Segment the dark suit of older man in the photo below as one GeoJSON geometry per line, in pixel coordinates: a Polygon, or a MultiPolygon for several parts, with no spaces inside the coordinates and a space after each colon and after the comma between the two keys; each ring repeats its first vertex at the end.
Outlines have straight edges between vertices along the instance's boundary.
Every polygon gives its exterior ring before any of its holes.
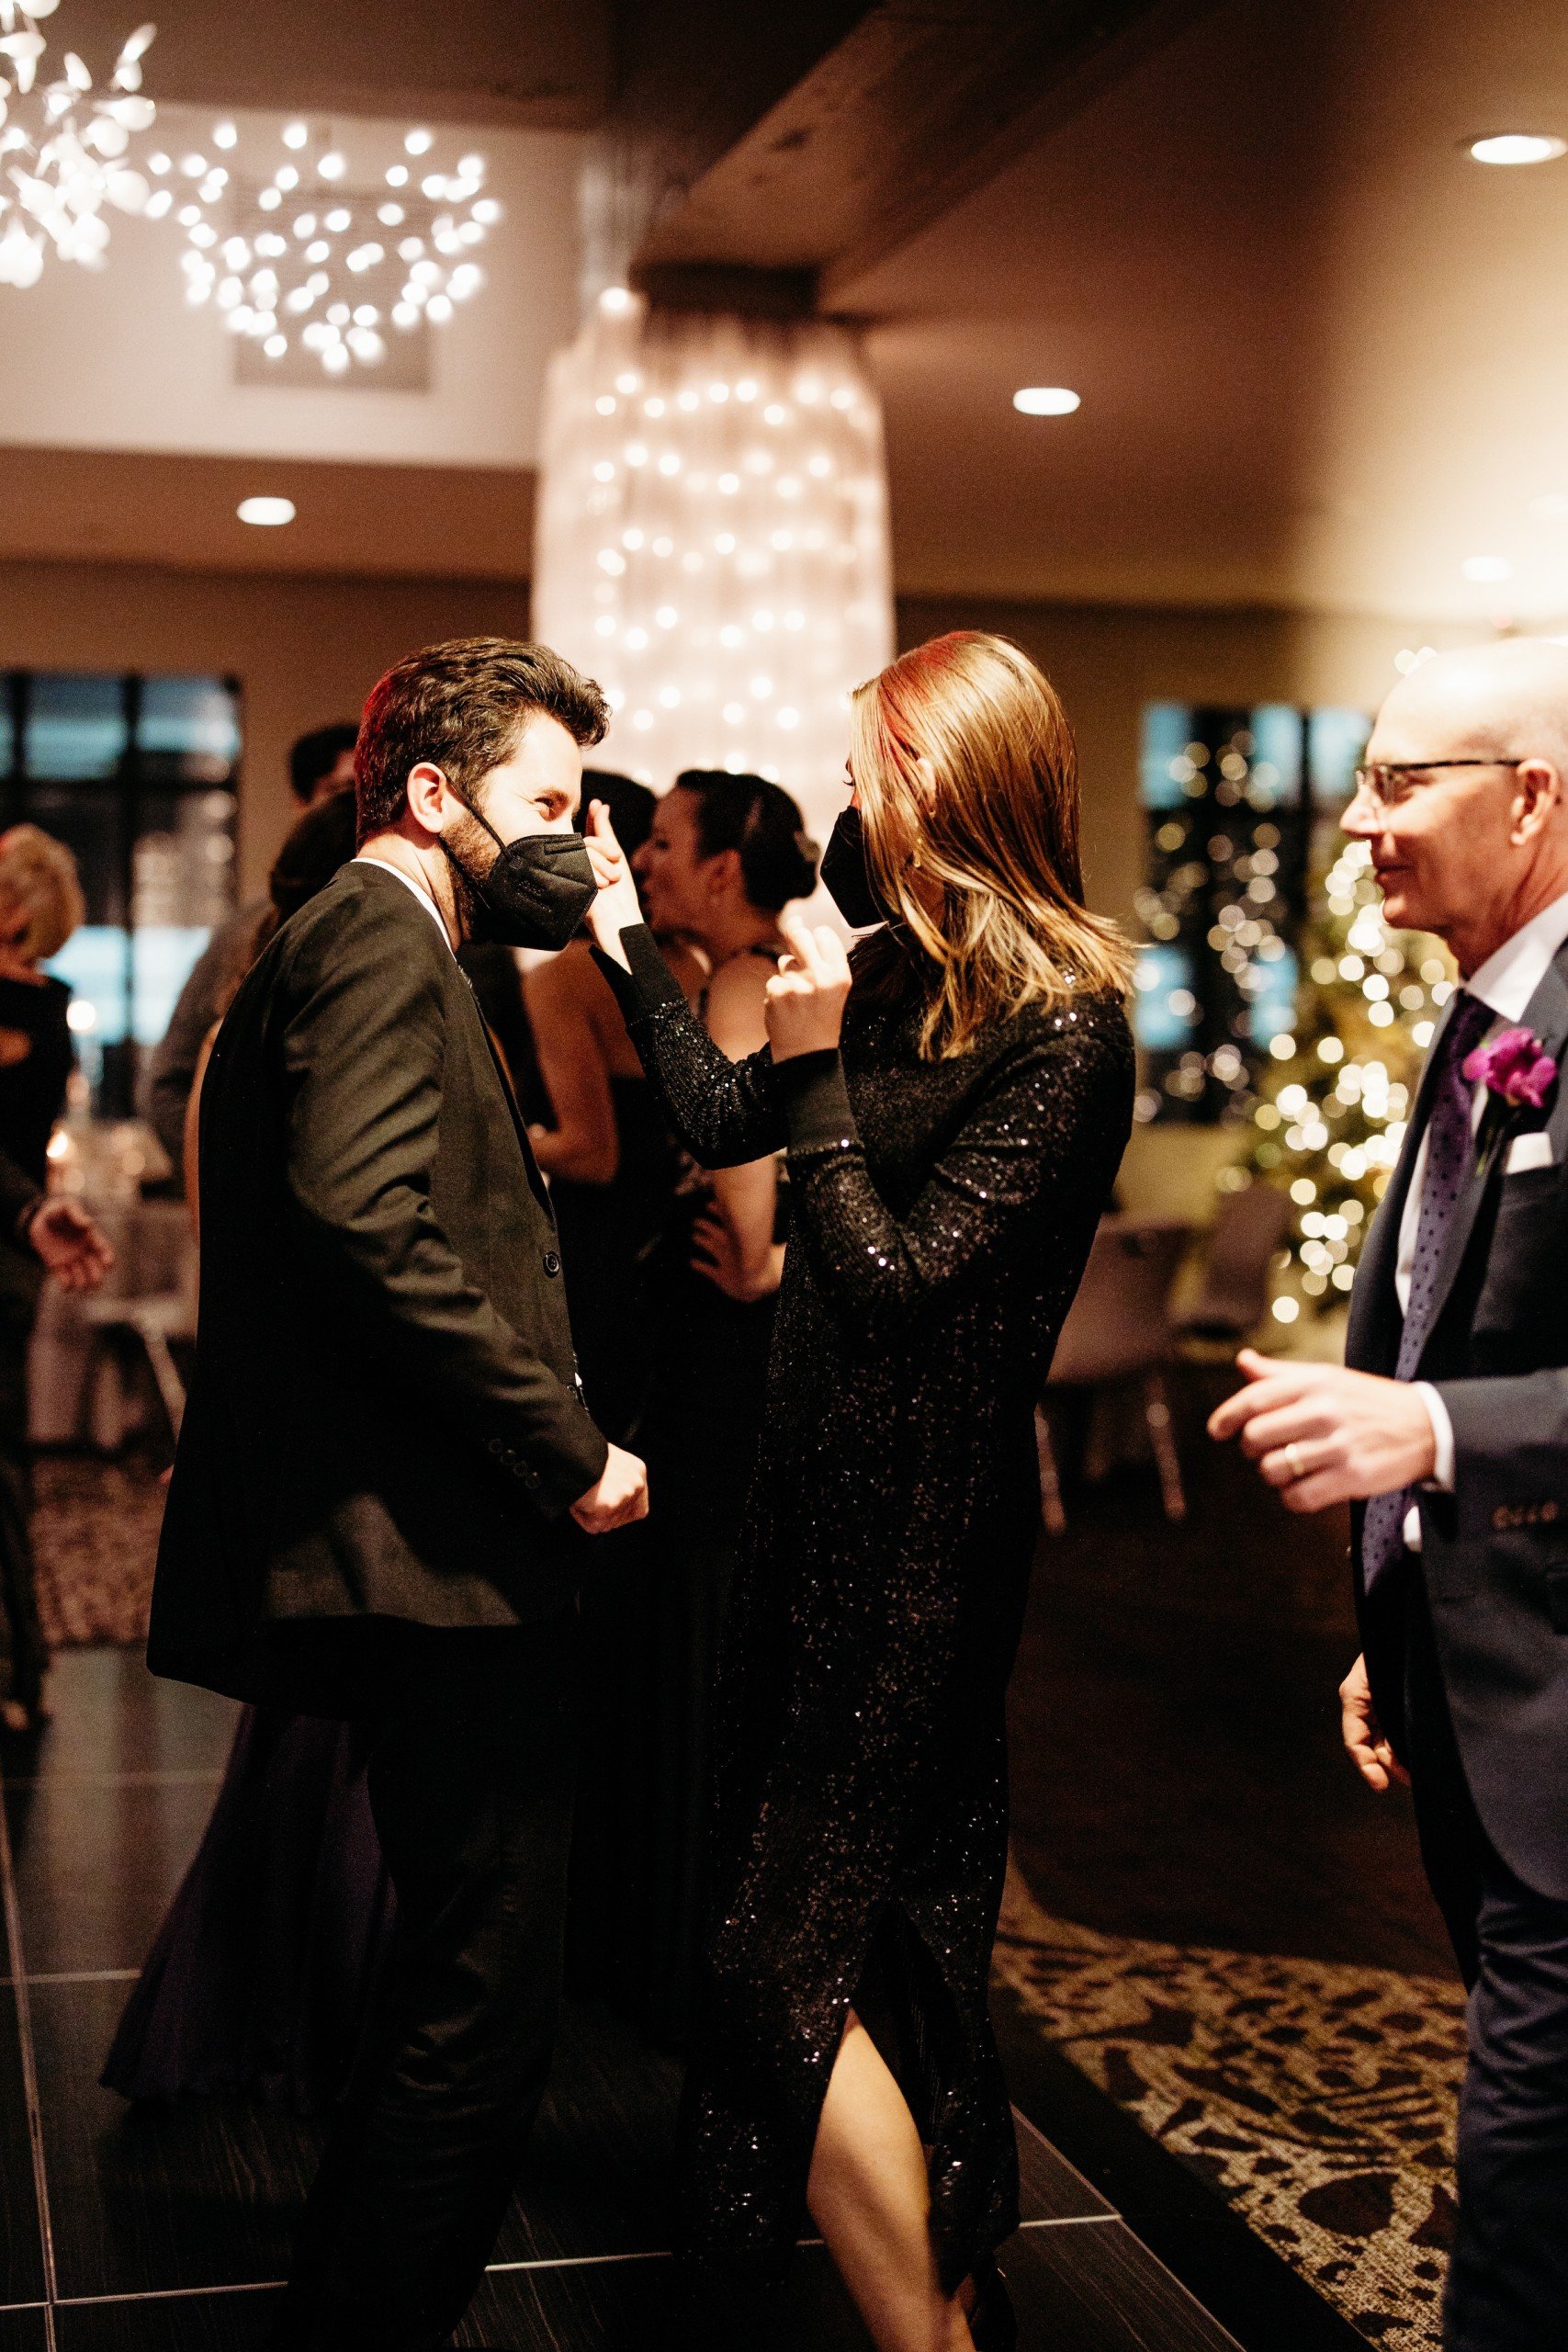
{"type": "Polygon", "coordinates": [[[1516,639],[1436,658],[1393,692],[1381,713],[1345,828],[1369,844],[1391,923],[1447,938],[1464,976],[1434,1041],[1403,1148],[1357,1270],[1344,1368],[1240,1360],[1250,1384],[1213,1417],[1215,1435],[1237,1435],[1292,1510],[1351,1501],[1356,1596],[1364,1649],[1343,1689],[1347,1745],[1371,1786],[1408,1773],[1427,1869],[1470,1989],[1469,2054],[1458,2141],[1459,2220],[1444,2324],[1449,2352],[1559,2352],[1568,2335],[1568,1091],[1556,1074],[1568,1047],[1568,650],[1516,639]]]}
{"type": "MultiPolygon", "coordinates": [[[[1450,2343],[1460,2352],[1544,2347],[1568,2338],[1568,1087],[1540,1106],[1485,1091],[1427,1299],[1416,1331],[1399,1305],[1399,1257],[1409,1254],[1413,1179],[1428,1146],[1433,1100],[1451,1059],[1438,1035],[1408,1136],[1359,1270],[1346,1352],[1351,1368],[1429,1381],[1452,1440],[1444,1482],[1415,1488],[1395,1544],[1379,1543],[1380,1505],[1354,1507],[1354,1562],[1365,1659],[1378,1724],[1411,1777],[1424,1860],[1471,1992],[1470,2048],[1459,2136],[1460,2220],[1450,2292],[1450,2343]]],[[[1505,1006],[1555,1060],[1568,1051],[1568,945],[1559,945],[1526,1001],[1505,1006]]],[[[1485,967],[1450,1011],[1450,1024],[1489,994],[1485,967]]],[[[1568,935],[1568,901],[1556,901],[1539,921],[1547,932],[1568,935]]]]}

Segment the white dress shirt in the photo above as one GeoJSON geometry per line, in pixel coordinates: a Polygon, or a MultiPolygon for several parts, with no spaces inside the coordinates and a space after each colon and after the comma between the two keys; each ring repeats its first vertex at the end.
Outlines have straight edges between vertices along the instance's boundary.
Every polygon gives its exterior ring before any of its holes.
{"type": "MultiPolygon", "coordinates": [[[[1536,989],[1568,935],[1568,893],[1551,901],[1491,956],[1463,986],[1497,1015],[1488,1036],[1500,1025],[1520,1023],[1536,989]]],[[[1408,1308],[1427,1153],[1427,1137],[1424,1133],[1402,1216],[1393,1279],[1402,1315],[1408,1308]]],[[[1427,1382],[1416,1384],[1427,1410],[1435,1440],[1435,1467],[1427,1487],[1451,1493],[1454,1480],[1454,1441],[1450,1419],[1436,1389],[1427,1382]]],[[[1421,1549],[1419,1513],[1413,1508],[1406,1519],[1404,1539],[1408,1549],[1421,1549]]],[[[1480,1127],[1488,1089],[1477,1085],[1472,1114],[1472,1132],[1480,1127]]]]}
{"type": "Polygon", "coordinates": [[[375,866],[394,876],[424,907],[434,922],[450,953],[452,944],[446,922],[431,894],[400,867],[387,860],[373,855],[359,854],[353,862],[375,866]]]}

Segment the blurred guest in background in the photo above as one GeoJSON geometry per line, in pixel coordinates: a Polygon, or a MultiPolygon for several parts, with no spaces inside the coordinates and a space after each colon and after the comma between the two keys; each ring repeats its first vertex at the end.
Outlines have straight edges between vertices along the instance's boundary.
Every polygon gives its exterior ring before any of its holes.
{"type": "MultiPolygon", "coordinates": [[[[987,2009],[988,1971],[1007,1854],[1004,1693],[1016,1650],[1040,1508],[1032,1411],[1130,1128],[1134,1065],[1124,1006],[1132,954],[1082,903],[1076,753],[1061,705],[1032,662],[999,638],[962,631],[911,651],[855,694],[851,727],[855,806],[839,820],[823,872],[851,926],[888,922],[849,965],[839,933],[785,916],[788,959],[766,984],[767,1051],[736,1062],[688,1012],[640,922],[630,877],[607,871],[591,919],[646,1068],[693,1157],[720,1170],[790,1150],[791,1233],[763,1424],[716,1700],[715,1903],[683,2123],[683,2236],[699,2259],[759,2277],[788,2262],[809,2210],[881,2352],[1003,2352],[1017,2332],[992,2250],[1017,2224],[1017,2149],[987,2009]]],[[[673,816],[702,843],[700,807],[678,791],[673,816]]]]}
{"type": "MultiPolygon", "coordinates": [[[[660,2041],[680,2042],[689,2024],[705,1902],[711,1693],[720,1630],[761,1410],[773,1307],[782,1265],[777,1160],[706,1174],[667,1145],[662,1200],[644,1183],[638,1208],[646,1265],[640,1293],[648,1329],[637,1432],[659,1500],[646,1528],[637,1530],[584,1594],[604,1621],[589,1701],[598,1724],[580,1805],[570,1945],[574,1984],[615,1999],[660,2041]]],[[[784,950],[779,911],[815,888],[816,865],[796,803],[779,786],[755,775],[689,770],[652,810],[633,865],[649,926],[698,1016],[732,1056],[764,1044],[764,989],[784,950]]],[[[608,984],[592,966],[570,981],[577,1001],[593,1001],[598,1026],[612,1039],[617,1071],[629,1059],[638,1076],[618,1076],[615,1102],[635,1102],[645,1134],[666,1133],[608,984]]],[[[578,1114],[578,1152],[608,1150],[603,1104],[578,1114]]],[[[616,797],[585,778],[584,796],[615,812],[616,797]]],[[[541,1055],[566,1052],[539,1019],[541,1055]]]]}
{"type": "MultiPolygon", "coordinates": [[[[648,1532],[657,1566],[648,1589],[660,1614],[649,1658],[654,1671],[643,2016],[661,2039],[683,2040],[691,2023],[707,1898],[713,1685],[741,1521],[757,1448],[784,1250],[783,1155],[769,1154],[747,1164],[705,1171],[687,1155],[653,1268],[655,1354],[641,1438],[660,1501],[648,1532]]],[[[755,775],[688,770],[663,800],[635,868],[652,930],[690,939],[705,956],[709,974],[688,994],[694,1012],[719,1050],[734,1061],[764,1048],[766,989],[787,948],[780,912],[817,887],[816,854],[795,801],[777,785],[755,775]]]]}
{"type": "MultiPolygon", "coordinates": [[[[244,905],[216,932],[186,978],[163,1040],[153,1053],[144,1082],[143,1111],[175,1170],[175,1184],[181,1182],[186,1112],[203,1046],[232,987],[236,970],[243,971],[252,958],[257,923],[265,916],[269,901],[265,898],[244,905]]],[[[340,793],[353,791],[357,722],[339,721],[311,730],[297,739],[289,752],[289,786],[295,800],[307,811],[340,793]]]]}
{"type": "MultiPolygon", "coordinates": [[[[366,1742],[346,1723],[248,1705],[242,1713],[216,1806],[200,1846],[157,1934],[109,2052],[101,2082],[129,2099],[168,2098],[185,2093],[254,2091],[307,2114],[328,2108],[343,2089],[378,1982],[395,1907],[367,1801],[366,1742]]],[[[355,797],[340,792],[306,813],[293,829],[272,868],[267,906],[253,926],[246,965],[228,975],[220,1012],[277,927],[326,885],[355,851],[355,797]]],[[[216,1023],[199,1054],[186,1125],[185,1182],[194,1219],[198,1195],[197,1142],[201,1087],[216,1023]]]]}
{"type": "MultiPolygon", "coordinates": [[[[561,1243],[576,1349],[591,1408],[606,1432],[623,1442],[640,1410],[649,1367],[642,1261],[664,1217],[674,1180],[674,1150],[608,984],[597,970],[586,932],[558,956],[534,965],[525,981],[525,1000],[550,1116],[529,1126],[536,1159],[547,1176],[561,1243]]],[[[584,809],[593,797],[609,807],[618,837],[640,848],[652,828],[658,801],[650,789],[623,776],[585,769],[582,786],[584,809]]]]}
{"type": "Polygon", "coordinates": [[[42,1717],[46,1655],[38,1614],[30,1528],[32,1492],[28,1432],[27,1358],[39,1293],[46,1272],[68,1289],[95,1288],[113,1261],[107,1246],[86,1213],[69,1198],[46,1198],[48,1139],[62,1107],[74,1057],[67,1016],[71,992],[62,982],[39,971],[39,964],[59,953],[85,917],[74,857],[63,844],[25,823],[0,834],[0,1723],[10,1732],[26,1731],[42,1717]]]}

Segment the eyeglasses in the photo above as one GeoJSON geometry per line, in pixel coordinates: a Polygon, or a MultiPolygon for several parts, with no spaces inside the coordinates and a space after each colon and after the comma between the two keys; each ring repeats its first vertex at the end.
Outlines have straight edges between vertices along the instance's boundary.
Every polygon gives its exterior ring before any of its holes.
{"type": "Polygon", "coordinates": [[[1517,769],[1524,762],[1499,758],[1474,758],[1418,763],[1380,763],[1361,766],[1353,771],[1357,796],[1365,794],[1385,811],[1398,808],[1427,782],[1443,772],[1462,768],[1496,768],[1517,769]]]}

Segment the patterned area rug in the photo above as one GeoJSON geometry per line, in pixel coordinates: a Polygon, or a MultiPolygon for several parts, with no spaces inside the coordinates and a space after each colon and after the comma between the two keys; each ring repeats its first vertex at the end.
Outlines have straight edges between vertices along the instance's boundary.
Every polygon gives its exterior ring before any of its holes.
{"type": "Polygon", "coordinates": [[[1426,2352],[1440,2344],[1439,2306],[1452,2220],[1452,2132],[1463,2056],[1463,1995],[1457,1984],[1383,1971],[1111,1937],[1046,1916],[1014,1874],[998,1942],[996,1968],[1068,2057],[1152,2135],[1209,2181],[1370,2340],[1394,2352],[1426,2352]]]}
{"type": "Polygon", "coordinates": [[[133,1457],[115,1462],[72,1454],[41,1456],[35,1464],[34,1534],[39,1611],[46,1640],[51,1649],[101,1644],[137,1647],[144,1641],[164,1491],[152,1466],[133,1457]]]}

